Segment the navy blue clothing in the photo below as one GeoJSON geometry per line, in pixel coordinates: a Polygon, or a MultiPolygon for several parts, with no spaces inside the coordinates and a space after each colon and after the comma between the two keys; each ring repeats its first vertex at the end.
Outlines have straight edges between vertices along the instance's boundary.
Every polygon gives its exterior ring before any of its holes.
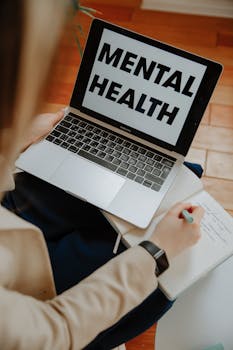
{"type": "MultiPolygon", "coordinates": [[[[21,173],[16,176],[16,189],[6,194],[2,202],[5,207],[14,212],[21,217],[39,227],[42,231],[47,244],[54,276],[56,288],[58,294],[78,283],[87,276],[114,257],[113,249],[116,238],[116,234],[114,230],[98,209],[91,205],[69,195],[65,192],[45,182],[25,173],[21,173]]],[[[98,335],[94,341],[85,348],[86,350],[99,349],[111,349],[133,338],[143,332],[154,324],[173,305],[158,288],[156,290],[137,307],[127,314],[116,324],[112,327],[98,335]]],[[[123,252],[126,248],[121,242],[117,254],[123,252]]],[[[199,169],[199,176],[201,176],[201,168],[196,167],[199,169]]]]}

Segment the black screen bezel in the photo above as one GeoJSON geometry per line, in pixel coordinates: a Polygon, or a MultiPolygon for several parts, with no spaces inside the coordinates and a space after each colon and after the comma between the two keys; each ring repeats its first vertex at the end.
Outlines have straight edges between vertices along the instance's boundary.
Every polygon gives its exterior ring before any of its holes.
{"type": "Polygon", "coordinates": [[[157,145],[163,148],[176,152],[185,156],[189,149],[195,134],[209,101],[223,68],[221,64],[193,54],[140,34],[99,19],[94,19],[92,23],[84,52],[76,81],[71,99],[70,106],[79,110],[84,113],[102,121],[106,122],[116,127],[129,130],[134,135],[157,145]],[[98,113],[83,106],[82,104],[96,55],[103,31],[105,28],[115,32],[140,41],[166,51],[188,59],[206,66],[206,70],[200,85],[178,139],[176,145],[172,145],[133,128],[130,128],[129,125],[124,124],[98,113]]]}

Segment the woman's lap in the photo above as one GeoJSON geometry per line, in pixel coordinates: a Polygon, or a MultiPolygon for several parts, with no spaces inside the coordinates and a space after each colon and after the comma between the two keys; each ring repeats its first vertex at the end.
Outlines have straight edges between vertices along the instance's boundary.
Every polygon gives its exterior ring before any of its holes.
{"type": "MultiPolygon", "coordinates": [[[[28,174],[22,173],[17,176],[16,183],[16,190],[12,192],[7,193],[3,201],[3,205],[15,212],[26,220],[40,227],[47,243],[54,275],[57,292],[59,293],[76,284],[95,270],[114,257],[113,250],[116,234],[111,226],[104,217],[99,210],[91,205],[71,196],[63,191],[36,178],[28,174]]],[[[86,349],[90,350],[95,349],[109,349],[136,336],[148,328],[162,316],[172,305],[172,304],[158,288],[145,300],[115,325],[97,336],[97,337],[86,349]]],[[[120,243],[118,254],[126,249],[122,243],[120,243]]]]}

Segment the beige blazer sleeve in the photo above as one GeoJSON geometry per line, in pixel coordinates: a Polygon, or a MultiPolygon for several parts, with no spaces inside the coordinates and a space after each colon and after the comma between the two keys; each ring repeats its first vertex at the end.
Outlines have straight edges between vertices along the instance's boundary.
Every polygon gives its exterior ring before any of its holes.
{"type": "Polygon", "coordinates": [[[90,342],[102,331],[113,325],[124,315],[143,301],[157,286],[157,280],[154,273],[155,263],[152,257],[142,248],[138,246],[129,249],[106,264],[76,286],[51,300],[46,302],[40,301],[32,297],[8,290],[0,287],[0,349],[8,350],[12,349],[23,350],[50,350],[81,349],[90,342]]]}

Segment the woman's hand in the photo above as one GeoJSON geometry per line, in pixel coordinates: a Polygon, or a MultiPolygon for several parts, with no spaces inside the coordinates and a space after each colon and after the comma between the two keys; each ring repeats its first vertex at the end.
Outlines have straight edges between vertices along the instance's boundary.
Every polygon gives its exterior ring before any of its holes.
{"type": "Polygon", "coordinates": [[[164,217],[159,223],[156,227],[155,231],[150,239],[154,243],[165,251],[169,259],[170,259],[177,255],[187,248],[198,242],[200,235],[200,223],[202,218],[204,214],[204,209],[201,207],[195,207],[188,203],[178,203],[170,209],[164,217]],[[188,210],[191,214],[193,218],[193,223],[189,223],[182,217],[181,213],[184,209],[188,210]]]}
{"type": "Polygon", "coordinates": [[[62,118],[63,118],[64,114],[64,110],[61,110],[56,113],[47,113],[41,114],[36,116],[32,122],[32,123],[22,143],[22,147],[21,152],[25,150],[27,148],[32,144],[39,141],[45,137],[62,118]]]}

